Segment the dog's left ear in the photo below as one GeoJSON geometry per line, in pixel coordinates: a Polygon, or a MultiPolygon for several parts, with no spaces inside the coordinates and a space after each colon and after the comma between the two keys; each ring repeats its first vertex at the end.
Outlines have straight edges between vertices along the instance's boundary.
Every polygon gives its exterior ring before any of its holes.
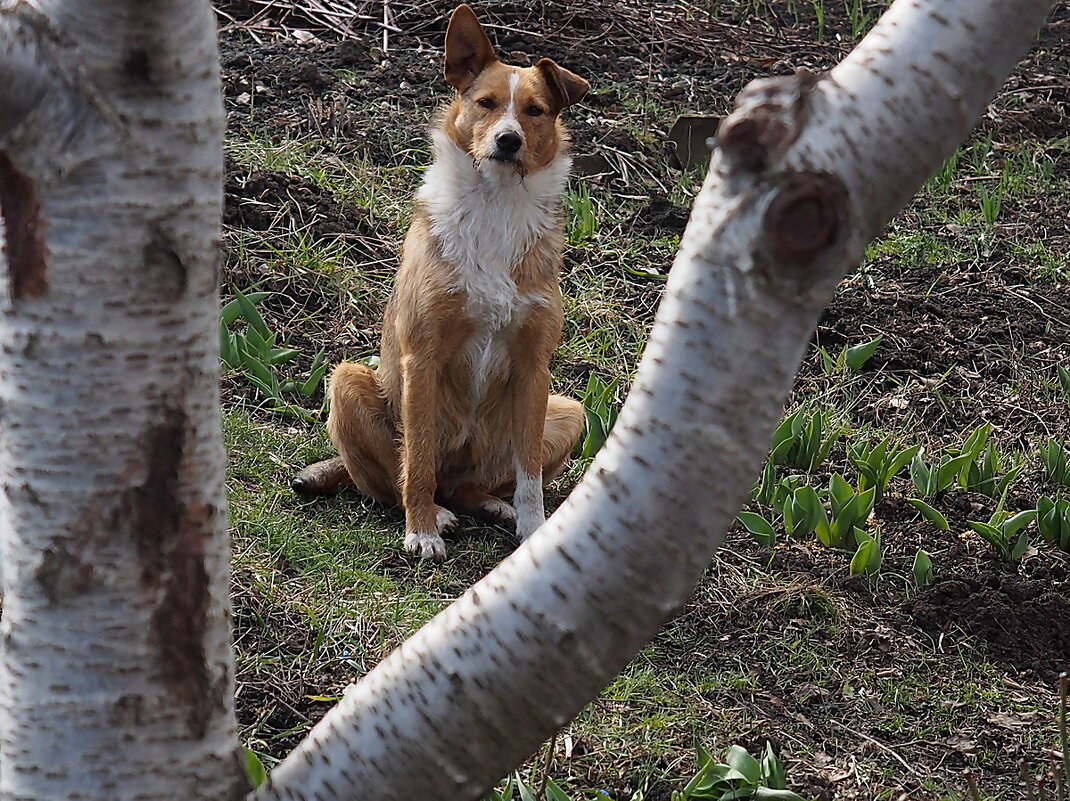
{"type": "Polygon", "coordinates": [[[494,48],[471,8],[465,4],[461,4],[454,11],[449,22],[445,38],[445,52],[444,75],[448,83],[462,93],[468,88],[488,64],[496,60],[494,48]]]}
{"type": "Polygon", "coordinates": [[[559,104],[556,111],[560,111],[580,101],[587,93],[590,87],[589,82],[575,74],[561,67],[549,58],[543,58],[538,61],[535,66],[542,74],[559,104]]]}

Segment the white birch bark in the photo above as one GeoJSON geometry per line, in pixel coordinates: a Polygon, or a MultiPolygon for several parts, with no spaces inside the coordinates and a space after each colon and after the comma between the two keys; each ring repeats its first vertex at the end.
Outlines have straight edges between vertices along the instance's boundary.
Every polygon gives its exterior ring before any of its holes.
{"type": "Polygon", "coordinates": [[[687,596],[747,494],[811,332],[840,279],[863,255],[864,247],[962,139],[1045,19],[1050,0],[899,0],[864,41],[830,75],[761,81],[747,89],[721,131],[707,182],[697,200],[638,377],[610,441],[571,498],[524,546],[354,686],[252,798],[309,800],[474,799],[576,713],[618,672],[687,596]]]}
{"type": "Polygon", "coordinates": [[[214,20],[207,0],[5,0],[0,5],[0,349],[0,560],[3,567],[3,618],[0,627],[0,799],[235,799],[248,790],[237,758],[228,598],[228,552],[218,400],[217,307],[223,131],[214,20]]]}

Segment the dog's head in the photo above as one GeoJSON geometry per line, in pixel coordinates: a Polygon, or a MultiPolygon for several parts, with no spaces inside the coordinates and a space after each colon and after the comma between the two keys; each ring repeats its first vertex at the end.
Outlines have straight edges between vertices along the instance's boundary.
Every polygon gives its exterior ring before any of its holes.
{"type": "Polygon", "coordinates": [[[446,33],[444,74],[446,79],[457,91],[457,97],[446,116],[446,129],[455,142],[478,162],[496,163],[514,169],[522,175],[532,173],[548,165],[558,153],[565,135],[558,116],[564,109],[580,100],[590,88],[587,81],[545,58],[528,68],[509,66],[498,61],[492,45],[470,7],[461,4],[453,13],[446,33]]]}

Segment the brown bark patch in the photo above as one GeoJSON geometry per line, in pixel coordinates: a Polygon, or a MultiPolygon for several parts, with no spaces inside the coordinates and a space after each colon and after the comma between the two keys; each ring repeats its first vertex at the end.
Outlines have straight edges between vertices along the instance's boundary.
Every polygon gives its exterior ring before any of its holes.
{"type": "Polygon", "coordinates": [[[4,248],[7,256],[9,293],[13,300],[41,297],[47,289],[46,253],[40,216],[40,207],[32,180],[17,168],[6,153],[0,151],[0,214],[4,227],[4,248]]]}
{"type": "Polygon", "coordinates": [[[147,279],[144,289],[146,301],[161,300],[172,301],[180,299],[185,291],[187,283],[187,269],[170,236],[158,227],[152,227],[142,250],[144,273],[147,279]]]}
{"type": "Polygon", "coordinates": [[[149,54],[145,49],[136,48],[128,52],[123,64],[123,71],[129,77],[135,80],[146,84],[150,84],[154,82],[153,70],[149,54]]]}
{"type": "Polygon", "coordinates": [[[58,604],[79,595],[87,589],[92,581],[93,575],[93,567],[64,548],[50,548],[45,551],[44,557],[35,572],[34,578],[52,605],[58,604]]]}
{"type": "Polygon", "coordinates": [[[219,689],[212,684],[204,645],[210,600],[204,547],[215,510],[204,504],[182,502],[180,482],[189,422],[182,408],[165,408],[161,420],[145,433],[147,472],[144,482],[124,493],[119,512],[130,528],[141,569],[141,583],[159,599],[150,621],[159,677],[178,705],[185,708],[190,732],[196,739],[204,735],[213,714],[222,707],[219,689]]]}

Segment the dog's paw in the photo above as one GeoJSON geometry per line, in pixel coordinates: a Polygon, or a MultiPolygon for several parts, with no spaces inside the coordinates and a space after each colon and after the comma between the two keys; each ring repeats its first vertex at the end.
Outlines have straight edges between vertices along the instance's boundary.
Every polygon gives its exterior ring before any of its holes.
{"type": "Polygon", "coordinates": [[[405,537],[404,546],[406,550],[422,558],[428,558],[443,562],[446,556],[446,549],[444,541],[439,534],[432,532],[408,532],[405,537]]]}
{"type": "Polygon", "coordinates": [[[459,520],[453,512],[443,507],[439,507],[436,516],[436,531],[438,536],[455,530],[459,524],[459,520]]]}
{"type": "Polygon", "coordinates": [[[517,509],[516,526],[516,535],[519,540],[523,541],[530,537],[546,520],[545,513],[540,509],[536,508],[522,509],[517,509]]]}
{"type": "Polygon", "coordinates": [[[499,498],[489,497],[479,506],[479,515],[493,523],[508,528],[515,528],[517,521],[517,513],[511,504],[499,498]]]}

